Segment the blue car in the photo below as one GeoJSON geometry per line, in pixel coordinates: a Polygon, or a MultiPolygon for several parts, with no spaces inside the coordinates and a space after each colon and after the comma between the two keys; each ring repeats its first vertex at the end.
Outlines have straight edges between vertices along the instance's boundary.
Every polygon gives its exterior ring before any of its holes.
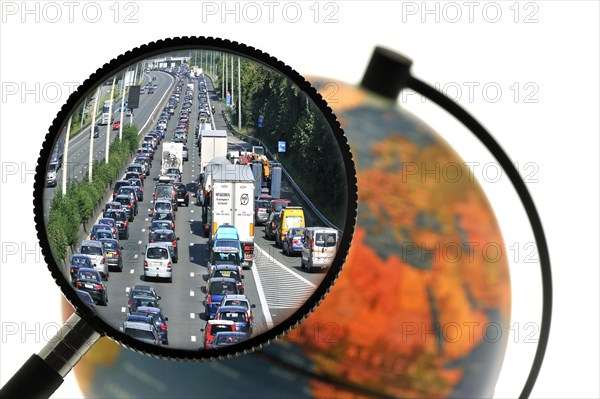
{"type": "Polygon", "coordinates": [[[284,238],[282,244],[282,252],[288,256],[291,256],[302,252],[303,245],[302,240],[304,234],[305,228],[290,228],[284,238]]]}
{"type": "Polygon", "coordinates": [[[217,309],[215,320],[229,320],[234,322],[236,331],[244,332],[250,337],[252,333],[252,324],[248,316],[247,310],[242,306],[222,306],[217,309]]]}
{"type": "Polygon", "coordinates": [[[205,314],[208,320],[215,318],[217,310],[219,307],[222,300],[225,295],[236,295],[240,294],[238,289],[237,282],[232,278],[217,277],[209,279],[205,288],[206,297],[203,303],[205,307],[205,314]]]}
{"type": "Polygon", "coordinates": [[[91,259],[89,256],[81,254],[76,254],[71,257],[70,263],[70,269],[71,281],[74,286],[76,281],[77,274],[80,268],[93,268],[93,264],[91,259]]]}

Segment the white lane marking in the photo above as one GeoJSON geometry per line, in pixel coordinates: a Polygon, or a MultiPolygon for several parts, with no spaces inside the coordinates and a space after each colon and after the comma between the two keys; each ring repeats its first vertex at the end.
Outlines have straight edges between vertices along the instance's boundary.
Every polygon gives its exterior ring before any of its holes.
{"type": "Polygon", "coordinates": [[[309,286],[313,288],[314,288],[318,287],[316,285],[305,278],[296,273],[282,264],[271,256],[256,244],[255,243],[255,248],[257,248],[263,254],[272,262],[298,279],[303,282],[309,286]]]}
{"type": "Polygon", "coordinates": [[[191,338],[191,342],[196,342],[196,336],[193,336],[192,334],[191,338]]]}
{"type": "Polygon", "coordinates": [[[135,254],[134,257],[134,259],[137,259],[138,258],[138,254],[135,254]]]}
{"type": "Polygon", "coordinates": [[[190,277],[194,278],[192,277],[194,277],[194,272],[190,272],[190,277]]]}
{"type": "Polygon", "coordinates": [[[125,292],[128,293],[130,292],[131,288],[130,287],[126,287],[125,292]]]}
{"type": "Polygon", "coordinates": [[[191,213],[194,213],[194,210],[192,208],[191,213]]]}
{"type": "Polygon", "coordinates": [[[253,265],[251,268],[254,279],[256,284],[260,302],[261,302],[261,309],[262,309],[266,324],[269,329],[273,327],[273,321],[270,313],[265,295],[263,289],[259,274],[258,273],[256,265],[253,265]]]}
{"type": "Polygon", "coordinates": [[[194,222],[194,219],[191,219],[191,222],[194,222]]]}
{"type": "Polygon", "coordinates": [[[195,319],[195,313],[190,313],[190,317],[191,319],[195,319]]]}
{"type": "Polygon", "coordinates": [[[146,222],[150,219],[147,218],[145,218],[145,222],[146,222]]]}
{"type": "Polygon", "coordinates": [[[190,257],[190,261],[194,261],[194,257],[190,257]]]}
{"type": "Polygon", "coordinates": [[[140,230],[143,232],[145,232],[145,229],[140,230]]]}
{"type": "Polygon", "coordinates": [[[195,294],[193,290],[190,290],[190,295],[191,297],[195,296],[195,294]]]}
{"type": "Polygon", "coordinates": [[[189,247],[190,246],[194,246],[194,243],[190,243],[189,247]]]}
{"type": "Polygon", "coordinates": [[[121,312],[124,313],[126,312],[126,307],[121,307],[121,312]]]}
{"type": "Polygon", "coordinates": [[[130,272],[130,274],[134,274],[134,269],[131,269],[130,272]]]}
{"type": "Polygon", "coordinates": [[[141,245],[142,243],[141,239],[139,242],[138,240],[138,245],[141,245]]]}
{"type": "Polygon", "coordinates": [[[148,209],[148,212],[151,212],[151,209],[148,209]]]}

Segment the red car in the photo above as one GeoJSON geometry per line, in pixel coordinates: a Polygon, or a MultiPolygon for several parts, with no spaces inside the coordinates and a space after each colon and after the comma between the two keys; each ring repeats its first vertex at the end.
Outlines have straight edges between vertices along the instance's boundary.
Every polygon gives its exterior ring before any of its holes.
{"type": "Polygon", "coordinates": [[[212,343],[217,332],[235,332],[236,330],[234,321],[228,320],[209,320],[205,326],[205,328],[201,329],[201,332],[204,332],[204,348],[209,350],[212,346],[212,343]]]}
{"type": "Polygon", "coordinates": [[[120,121],[115,121],[113,124],[112,130],[116,130],[120,129],[121,126],[120,121]]]}

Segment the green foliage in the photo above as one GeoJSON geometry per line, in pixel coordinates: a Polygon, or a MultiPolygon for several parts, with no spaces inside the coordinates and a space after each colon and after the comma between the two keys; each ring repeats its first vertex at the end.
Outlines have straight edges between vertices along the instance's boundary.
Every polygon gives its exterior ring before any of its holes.
{"type": "MultiPolygon", "coordinates": [[[[338,226],[342,226],[345,216],[345,208],[339,205],[345,204],[345,173],[338,146],[324,117],[302,91],[290,80],[281,74],[253,61],[243,60],[240,65],[241,72],[242,126],[244,131],[259,139],[272,151],[276,150],[278,141],[287,141],[287,153],[278,155],[278,159],[303,191],[328,219],[338,226]],[[263,115],[263,127],[258,129],[258,117],[263,115]]],[[[238,102],[237,73],[237,59],[235,59],[234,100],[238,102]]],[[[217,94],[221,92],[221,78],[218,82],[217,94]]],[[[237,125],[237,115],[231,121],[233,125],[237,125]]],[[[231,82],[229,77],[228,89],[231,93],[231,82]]]]}
{"type": "Polygon", "coordinates": [[[86,176],[80,181],[72,180],[68,184],[65,197],[58,186],[55,190],[55,196],[51,204],[47,222],[47,232],[52,251],[57,259],[63,259],[67,253],[67,247],[77,244],[79,231],[82,224],[87,223],[100,201],[117,177],[118,173],[133,150],[137,148],[139,143],[138,127],[134,126],[128,126],[123,129],[123,141],[116,140],[109,146],[109,161],[108,165],[104,160],[94,162],[92,181],[86,176]]]}

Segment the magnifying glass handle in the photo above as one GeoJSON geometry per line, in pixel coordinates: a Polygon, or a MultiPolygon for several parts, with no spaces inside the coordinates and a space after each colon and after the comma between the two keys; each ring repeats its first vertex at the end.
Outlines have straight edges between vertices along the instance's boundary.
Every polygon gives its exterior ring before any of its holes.
{"type": "Polygon", "coordinates": [[[29,359],[19,370],[0,390],[0,398],[49,398],[62,383],[64,378],[83,356],[101,336],[75,313],[66,322],[58,332],[37,355],[32,355],[29,359]]]}

